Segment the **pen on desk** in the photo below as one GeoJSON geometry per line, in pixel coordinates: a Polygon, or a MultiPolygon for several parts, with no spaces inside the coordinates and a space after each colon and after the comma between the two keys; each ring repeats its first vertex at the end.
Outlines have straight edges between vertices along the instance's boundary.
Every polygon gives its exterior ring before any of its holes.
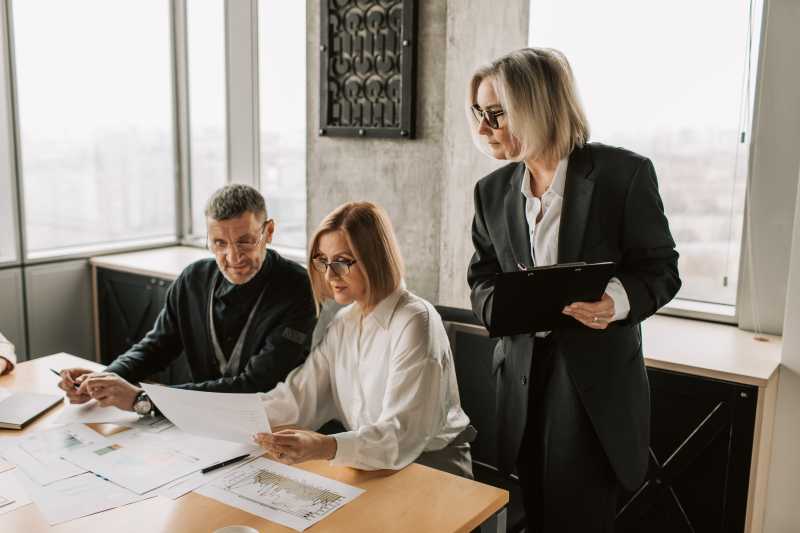
{"type": "MultiPolygon", "coordinates": [[[[50,368],[50,371],[57,375],[57,376],[62,377],[61,373],[54,369],[50,368]]],[[[73,388],[78,388],[80,385],[77,383],[73,382],[73,388]]]]}
{"type": "Polygon", "coordinates": [[[201,469],[201,473],[204,474],[229,465],[237,462],[249,457],[251,454],[244,454],[233,458],[201,469]]]}

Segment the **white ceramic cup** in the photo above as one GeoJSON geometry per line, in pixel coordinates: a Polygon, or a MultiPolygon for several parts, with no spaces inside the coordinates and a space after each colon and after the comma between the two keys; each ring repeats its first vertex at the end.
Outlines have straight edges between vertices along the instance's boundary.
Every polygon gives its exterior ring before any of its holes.
{"type": "Polygon", "coordinates": [[[216,530],[212,533],[259,533],[258,530],[248,526],[236,525],[231,525],[216,530]]]}

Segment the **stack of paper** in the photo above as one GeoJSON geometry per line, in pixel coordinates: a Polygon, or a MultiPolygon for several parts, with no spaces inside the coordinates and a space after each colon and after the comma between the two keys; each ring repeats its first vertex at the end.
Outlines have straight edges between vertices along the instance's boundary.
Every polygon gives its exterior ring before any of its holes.
{"type": "Polygon", "coordinates": [[[250,440],[253,433],[270,431],[268,419],[257,395],[208,393],[145,385],[148,394],[169,420],[140,418],[114,408],[102,408],[93,403],[66,408],[56,420],[63,425],[2,442],[1,456],[19,468],[0,474],[0,513],[33,501],[51,525],[161,495],[176,498],[200,487],[202,493],[253,513],[302,530],[364,491],[301,470],[262,459],[253,459],[263,451],[250,440]],[[127,430],[108,436],[103,436],[79,422],[113,422],[129,426],[127,430]],[[248,454],[248,460],[203,475],[200,469],[248,454]]]}
{"type": "Polygon", "coordinates": [[[24,471],[31,479],[40,485],[47,485],[54,482],[84,473],[87,471],[61,458],[62,453],[98,442],[105,442],[105,438],[83,425],[77,424],[69,425],[35,433],[16,439],[2,450],[2,454],[5,459],[24,471]]]}
{"type": "Polygon", "coordinates": [[[26,492],[18,478],[17,471],[13,470],[9,470],[0,473],[0,514],[3,514],[31,503],[31,499],[26,492]]]}

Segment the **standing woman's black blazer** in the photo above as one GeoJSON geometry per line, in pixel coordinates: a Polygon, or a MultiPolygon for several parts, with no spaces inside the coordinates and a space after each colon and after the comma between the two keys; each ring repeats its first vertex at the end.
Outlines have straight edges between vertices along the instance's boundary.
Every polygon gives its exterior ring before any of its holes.
{"type": "MultiPolygon", "coordinates": [[[[621,149],[593,143],[574,149],[569,157],[558,240],[558,262],[613,261],[617,264],[615,275],[622,283],[631,305],[627,320],[612,323],[606,330],[595,330],[582,326],[553,332],[572,379],[620,483],[631,491],[641,483],[648,467],[650,399],[641,343],[640,323],[675,296],[681,284],[677,268],[677,254],[664,212],[653,165],[646,157],[621,149]]],[[[480,179],[474,190],[475,214],[471,233],[475,249],[468,271],[473,311],[487,325],[491,314],[495,273],[517,271],[518,265],[531,265],[529,233],[520,189],[525,170],[524,163],[511,163],[480,179]]],[[[533,353],[533,337],[527,334],[503,337],[495,350],[493,367],[498,376],[499,453],[501,469],[513,471],[527,419],[528,381],[533,353]]]]}

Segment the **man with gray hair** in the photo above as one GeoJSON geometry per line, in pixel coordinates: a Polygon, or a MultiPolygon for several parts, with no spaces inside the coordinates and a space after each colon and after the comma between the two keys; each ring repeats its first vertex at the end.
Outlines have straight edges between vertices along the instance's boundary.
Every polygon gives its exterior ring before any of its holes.
{"type": "Polygon", "coordinates": [[[176,387],[201,391],[253,393],[269,391],[306,358],[316,320],[315,306],[307,273],[303,267],[284,258],[267,246],[272,240],[275,229],[274,221],[268,218],[264,199],[258,191],[248,185],[232,184],[217,190],[209,200],[205,211],[207,226],[207,245],[214,258],[200,260],[188,266],[170,287],[166,303],[153,328],[144,338],[99,373],[77,368],[62,371],[61,386],[72,403],[83,403],[94,397],[103,406],[111,405],[142,414],[150,413],[154,407],[145,393],[134,384],[164,369],[185,351],[194,381],[176,387]]]}

